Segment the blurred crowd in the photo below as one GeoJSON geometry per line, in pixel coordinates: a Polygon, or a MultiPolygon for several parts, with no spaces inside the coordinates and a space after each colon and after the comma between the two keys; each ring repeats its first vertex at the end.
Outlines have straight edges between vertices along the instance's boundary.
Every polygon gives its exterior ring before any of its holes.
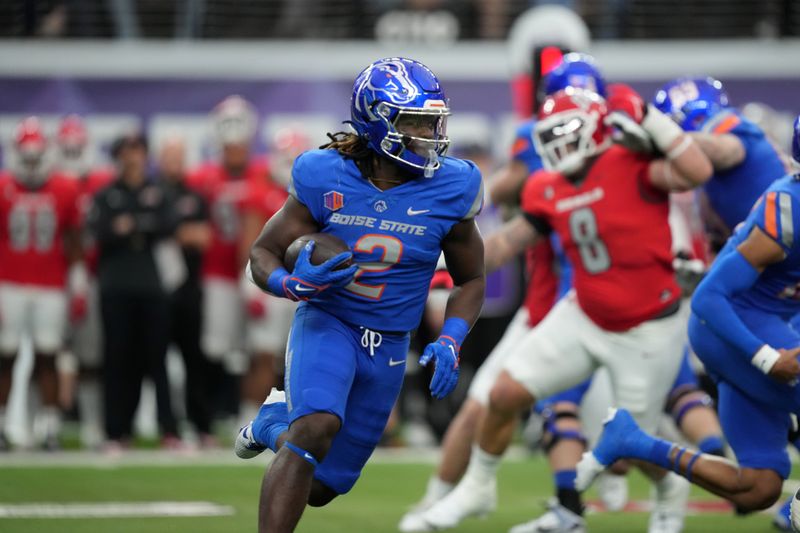
{"type": "Polygon", "coordinates": [[[793,0],[734,0],[730,2],[703,0],[681,3],[646,0],[270,0],[243,3],[230,0],[176,0],[169,2],[150,0],[12,0],[0,4],[0,37],[92,38],[265,39],[371,39],[412,42],[450,42],[460,39],[504,39],[515,19],[528,8],[557,3],[572,9],[585,20],[593,35],[600,38],[686,38],[777,37],[798,35],[800,8],[793,0]]]}
{"type": "MultiPolygon", "coordinates": [[[[23,338],[31,338],[35,355],[33,372],[40,403],[33,416],[33,442],[48,448],[58,448],[62,413],[77,410],[81,420],[81,439],[85,445],[124,448],[130,444],[143,378],[148,378],[155,387],[158,425],[164,446],[180,446],[180,425],[172,406],[181,403],[201,446],[215,446],[211,423],[215,418],[240,415],[240,399],[247,418],[259,406],[274,380],[291,320],[292,303],[267,296],[240,279],[251,241],[286,198],[286,181],[278,182],[281,157],[292,157],[309,146],[304,138],[290,134],[281,147],[288,152],[275,157],[277,173],[271,173],[265,156],[250,153],[258,119],[253,106],[238,96],[226,98],[211,113],[220,156],[195,168],[186,168],[185,140],[177,134],[166,137],[152,153],[146,137],[138,130],[122,132],[109,148],[113,166],[95,167],[88,156],[91,140],[83,120],[74,114],[63,119],[53,135],[33,116],[19,123],[0,181],[0,253],[3,257],[0,281],[0,426],[4,427],[13,364],[23,338]],[[170,344],[179,351],[184,364],[185,398],[179,403],[174,397],[165,362],[170,344]]],[[[0,447],[8,448],[6,436],[0,431],[0,447]]]]}

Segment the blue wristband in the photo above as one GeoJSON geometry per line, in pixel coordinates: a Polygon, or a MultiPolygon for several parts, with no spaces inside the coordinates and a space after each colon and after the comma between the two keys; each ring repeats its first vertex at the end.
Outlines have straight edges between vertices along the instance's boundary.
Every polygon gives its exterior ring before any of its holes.
{"type": "Polygon", "coordinates": [[[452,317],[447,319],[446,319],[441,330],[439,337],[451,341],[456,347],[459,350],[469,332],[470,326],[465,320],[457,317],[452,317]]]}
{"type": "Polygon", "coordinates": [[[267,289],[273,294],[280,297],[289,297],[285,285],[285,279],[290,276],[289,272],[283,267],[277,267],[269,276],[267,280],[267,289]]]}

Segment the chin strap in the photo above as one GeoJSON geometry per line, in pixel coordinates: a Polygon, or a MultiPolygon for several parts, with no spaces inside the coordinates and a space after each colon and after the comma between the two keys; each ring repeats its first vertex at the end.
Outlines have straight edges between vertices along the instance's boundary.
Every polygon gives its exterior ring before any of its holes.
{"type": "Polygon", "coordinates": [[[429,178],[433,177],[435,170],[435,165],[438,159],[438,155],[436,151],[430,148],[428,157],[428,161],[425,166],[424,173],[424,178],[429,178]]]}

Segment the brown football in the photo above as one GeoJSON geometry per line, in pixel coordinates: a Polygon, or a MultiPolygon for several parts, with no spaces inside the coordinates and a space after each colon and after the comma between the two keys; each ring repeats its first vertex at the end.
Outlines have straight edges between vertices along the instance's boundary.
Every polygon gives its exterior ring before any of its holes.
{"type": "MultiPolygon", "coordinates": [[[[347,244],[339,238],[328,233],[314,233],[301,236],[290,244],[284,255],[284,264],[288,271],[293,271],[298,256],[303,247],[312,239],[315,243],[315,247],[311,257],[311,264],[318,265],[342,252],[349,251],[347,244]]],[[[344,268],[350,265],[353,261],[348,261],[336,268],[344,268]]]]}

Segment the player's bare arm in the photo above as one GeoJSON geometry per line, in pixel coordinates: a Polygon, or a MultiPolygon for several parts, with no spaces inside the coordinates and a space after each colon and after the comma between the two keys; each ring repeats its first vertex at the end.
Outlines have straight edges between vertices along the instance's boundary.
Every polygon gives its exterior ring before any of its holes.
{"type": "Polygon", "coordinates": [[[67,257],[70,265],[77,263],[83,260],[83,251],[81,235],[81,230],[78,228],[71,228],[66,230],[64,236],[64,243],[67,257]]]}
{"type": "Polygon", "coordinates": [[[490,273],[496,270],[522,252],[525,248],[538,242],[540,235],[532,225],[527,221],[523,215],[518,215],[503,225],[501,229],[489,236],[484,243],[484,260],[486,272],[490,273]]]}
{"type": "Polygon", "coordinates": [[[488,187],[489,197],[493,205],[511,205],[516,206],[519,200],[520,192],[528,175],[528,167],[521,161],[514,159],[491,176],[488,181],[488,187]]]}
{"type": "Polygon", "coordinates": [[[484,244],[474,219],[470,219],[455,224],[442,243],[442,248],[454,286],[449,297],[445,314],[445,318],[456,317],[463,319],[471,326],[477,319],[484,301],[485,281],[485,272],[482,259],[484,255],[484,244]]]}
{"type": "Polygon", "coordinates": [[[318,231],[318,225],[307,208],[293,197],[290,196],[280,210],[265,224],[250,250],[250,267],[253,279],[258,286],[264,290],[268,290],[267,283],[269,276],[275,269],[283,267],[283,260],[284,252],[292,242],[300,236],[318,231]]]}
{"type": "Polygon", "coordinates": [[[737,248],[744,258],[759,272],[763,271],[767,266],[779,262],[785,258],[785,253],[778,243],[761,230],[759,227],[755,226],[749,235],[737,248]]]}
{"type": "Polygon", "coordinates": [[[740,139],[734,135],[730,134],[713,134],[697,132],[692,132],[689,135],[697,145],[709,159],[715,171],[723,171],[740,164],[746,158],[746,151],[744,146],[740,139]]]}
{"type": "Polygon", "coordinates": [[[264,226],[263,222],[264,218],[258,213],[254,211],[246,211],[242,213],[241,222],[241,232],[238,250],[239,254],[239,267],[244,268],[250,257],[251,248],[253,244],[258,238],[264,226]]]}
{"type": "Polygon", "coordinates": [[[650,179],[652,184],[659,189],[670,192],[677,192],[690,190],[706,183],[712,177],[714,169],[711,162],[707,156],[688,134],[682,134],[671,143],[667,149],[665,158],[653,161],[650,166],[650,179]]]}

